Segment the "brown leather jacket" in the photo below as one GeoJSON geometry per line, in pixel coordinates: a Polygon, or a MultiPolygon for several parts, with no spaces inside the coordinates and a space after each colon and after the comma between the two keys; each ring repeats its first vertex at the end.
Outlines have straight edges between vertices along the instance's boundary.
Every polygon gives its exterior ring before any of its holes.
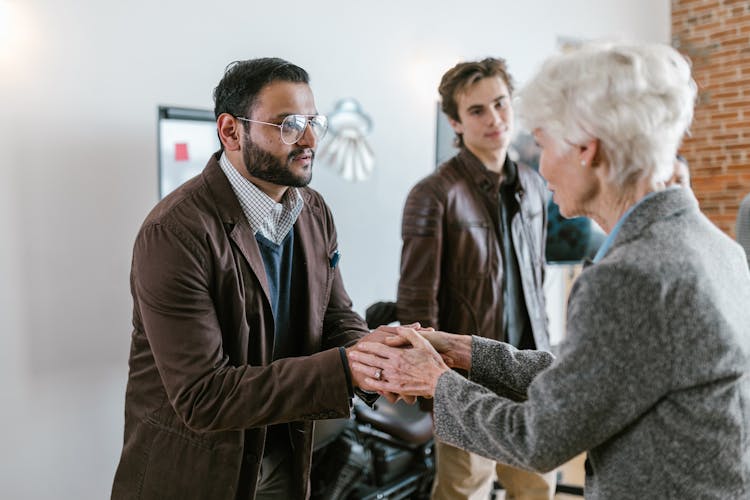
{"type": "MultiPolygon", "coordinates": [[[[398,289],[397,313],[400,323],[419,321],[422,325],[454,333],[473,334],[503,341],[503,281],[502,242],[499,231],[500,226],[499,183],[472,153],[464,148],[460,153],[439,167],[437,171],[419,182],[408,195],[403,214],[401,275],[398,289]]],[[[545,258],[547,192],[542,179],[534,170],[524,165],[517,165],[517,182],[515,190],[520,209],[511,222],[512,239],[520,269],[523,292],[537,349],[549,350],[543,283],[545,258]]]]}
{"type": "Polygon", "coordinates": [[[272,361],[274,327],[264,266],[255,237],[215,155],[203,172],[160,202],[146,219],[136,239],[132,263],[131,286],[134,304],[129,376],[126,393],[124,446],[114,482],[112,498],[175,499],[205,498],[235,500],[239,483],[248,484],[249,498],[253,498],[263,452],[267,425],[289,422],[294,457],[295,499],[307,497],[314,419],[350,416],[350,397],[344,364],[337,346],[346,345],[369,331],[359,316],[353,311],[333,256],[337,248],[336,231],[330,211],[319,194],[310,189],[301,189],[305,205],[294,227],[295,237],[291,327],[297,336],[300,356],[272,361]]]}

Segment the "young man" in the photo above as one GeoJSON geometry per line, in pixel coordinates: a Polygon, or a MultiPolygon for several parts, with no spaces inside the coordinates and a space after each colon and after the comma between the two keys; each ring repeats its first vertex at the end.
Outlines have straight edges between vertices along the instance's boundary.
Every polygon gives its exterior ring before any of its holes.
{"type": "Polygon", "coordinates": [[[305,498],[308,493],[314,419],[349,416],[352,390],[359,380],[351,377],[345,347],[369,332],[361,318],[353,312],[339,272],[336,231],[330,211],[319,194],[305,186],[310,182],[315,148],[326,130],[326,118],[318,114],[305,70],[280,59],[268,58],[231,63],[214,92],[217,127],[223,149],[210,158],[204,171],[158,203],[146,219],[136,239],[132,263],[131,284],[134,306],[129,378],[126,392],[124,448],[114,481],[112,498],[210,499],[305,498]]]}
{"type": "MultiPolygon", "coordinates": [[[[508,342],[522,349],[549,349],[543,288],[547,194],[541,177],[529,167],[516,164],[506,156],[514,125],[511,103],[512,82],[504,60],[489,58],[481,61],[460,63],[444,74],[439,88],[443,110],[455,132],[460,152],[415,186],[408,196],[403,213],[401,274],[397,301],[398,319],[403,323],[419,322],[426,327],[487,337],[508,342]]],[[[500,464],[437,441],[437,468],[433,499],[487,499],[494,471],[506,490],[508,499],[550,499],[555,491],[555,474],[540,475],[500,464]]]]}

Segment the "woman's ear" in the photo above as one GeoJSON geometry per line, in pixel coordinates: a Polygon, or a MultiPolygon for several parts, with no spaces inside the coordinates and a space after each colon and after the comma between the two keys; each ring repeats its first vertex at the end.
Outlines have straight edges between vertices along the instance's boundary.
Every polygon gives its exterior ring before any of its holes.
{"type": "Polygon", "coordinates": [[[601,162],[600,153],[600,143],[598,139],[594,138],[584,145],[579,146],[582,166],[598,167],[601,162]]]}
{"type": "Polygon", "coordinates": [[[241,125],[235,117],[227,113],[222,113],[217,119],[217,128],[219,137],[223,145],[225,150],[232,151],[236,151],[240,150],[241,138],[242,132],[241,125]]]}

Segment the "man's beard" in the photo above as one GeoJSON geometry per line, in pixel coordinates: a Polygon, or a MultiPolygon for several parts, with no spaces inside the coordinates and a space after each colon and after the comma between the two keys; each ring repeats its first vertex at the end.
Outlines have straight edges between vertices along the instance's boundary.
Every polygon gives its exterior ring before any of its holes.
{"type": "Polygon", "coordinates": [[[277,157],[253,143],[249,138],[245,136],[243,155],[245,166],[250,176],[278,185],[293,187],[306,187],[311,180],[312,172],[312,165],[314,158],[314,151],[301,148],[296,148],[289,153],[285,165],[277,157]],[[305,154],[307,151],[312,157],[308,168],[300,174],[296,174],[291,170],[291,165],[295,156],[305,154]]]}

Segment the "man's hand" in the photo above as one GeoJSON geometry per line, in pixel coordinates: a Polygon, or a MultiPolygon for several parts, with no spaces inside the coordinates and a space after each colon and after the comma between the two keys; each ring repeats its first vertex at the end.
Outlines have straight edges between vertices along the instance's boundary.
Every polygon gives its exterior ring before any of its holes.
{"type": "MultiPolygon", "coordinates": [[[[367,383],[367,375],[376,380],[382,377],[382,371],[372,370],[369,374],[361,372],[355,371],[352,367],[353,360],[351,358],[351,353],[360,343],[365,342],[383,343],[390,337],[394,337],[394,334],[382,330],[382,326],[363,337],[353,346],[346,348],[347,360],[349,364],[353,385],[365,391],[371,392],[375,392],[386,398],[389,402],[394,403],[401,399],[409,404],[413,404],[417,398],[410,396],[402,396],[393,393],[380,391],[375,387],[367,383]]],[[[418,323],[409,326],[419,327],[418,323]]]]}

